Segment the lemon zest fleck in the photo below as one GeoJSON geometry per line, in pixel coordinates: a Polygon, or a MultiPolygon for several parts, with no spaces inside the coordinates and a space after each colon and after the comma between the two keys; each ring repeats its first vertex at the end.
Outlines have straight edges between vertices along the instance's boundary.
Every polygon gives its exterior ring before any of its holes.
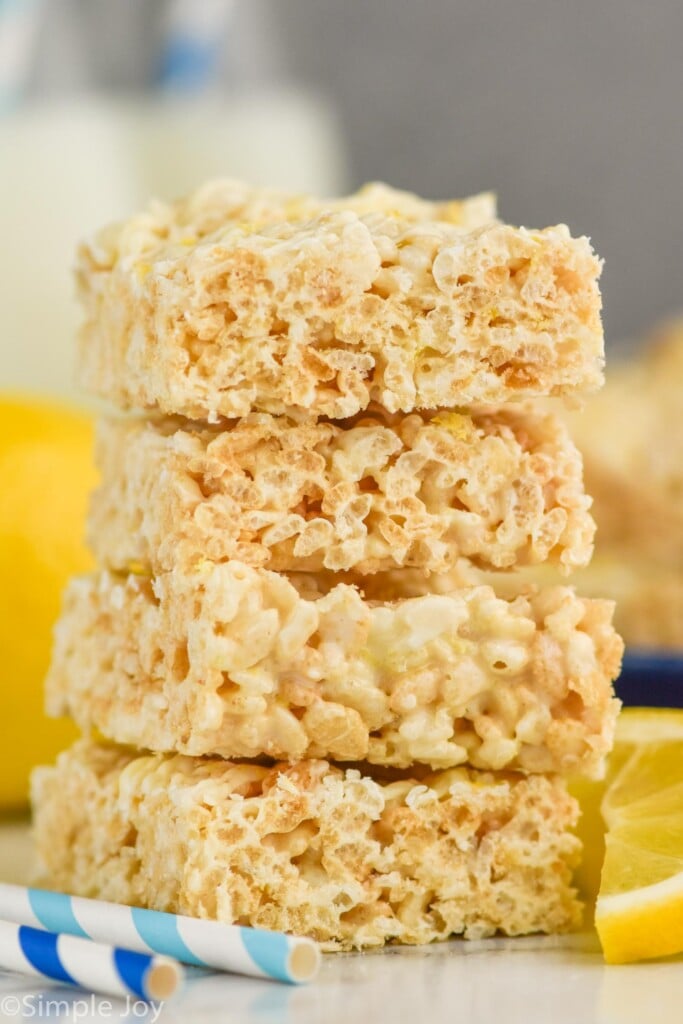
{"type": "Polygon", "coordinates": [[[472,436],[473,428],[471,417],[452,411],[440,413],[433,417],[432,423],[445,429],[461,440],[467,440],[472,436]]]}

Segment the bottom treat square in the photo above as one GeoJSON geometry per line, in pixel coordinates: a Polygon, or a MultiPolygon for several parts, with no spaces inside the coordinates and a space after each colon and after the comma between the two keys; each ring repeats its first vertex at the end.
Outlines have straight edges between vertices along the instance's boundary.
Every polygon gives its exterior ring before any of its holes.
{"type": "Polygon", "coordinates": [[[580,844],[571,831],[579,810],[560,779],[457,768],[430,774],[367,768],[341,769],[318,759],[271,766],[171,755],[148,755],[83,739],[59,757],[55,766],[37,769],[32,780],[36,839],[44,884],[70,893],[311,936],[330,949],[372,947],[386,942],[423,943],[456,934],[475,939],[499,931],[508,935],[565,931],[580,922],[580,907],[570,883],[580,844]]]}

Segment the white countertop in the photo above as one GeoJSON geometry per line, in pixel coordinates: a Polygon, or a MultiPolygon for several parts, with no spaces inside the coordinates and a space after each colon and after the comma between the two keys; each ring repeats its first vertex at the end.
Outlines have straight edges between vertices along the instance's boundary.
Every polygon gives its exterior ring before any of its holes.
{"type": "MultiPolygon", "coordinates": [[[[79,991],[48,984],[36,986],[32,980],[0,972],[0,1020],[124,1021],[205,1024],[413,1024],[597,1024],[679,1024],[683,1019],[683,960],[615,967],[604,966],[594,934],[586,933],[561,938],[537,937],[466,942],[457,940],[425,947],[392,947],[379,952],[325,956],[320,975],[313,984],[299,988],[234,976],[193,973],[184,992],[160,1010],[106,1001],[79,991]]],[[[0,878],[21,881],[30,850],[26,825],[0,825],[0,878]]]]}

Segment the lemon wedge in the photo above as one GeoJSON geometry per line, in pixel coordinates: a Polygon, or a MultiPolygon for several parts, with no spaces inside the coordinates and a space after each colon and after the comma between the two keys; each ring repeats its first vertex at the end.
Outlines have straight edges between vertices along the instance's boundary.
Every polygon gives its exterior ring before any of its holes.
{"type": "Polygon", "coordinates": [[[607,963],[622,963],[665,956],[683,952],[683,711],[651,709],[628,709],[621,716],[601,804],[601,814],[606,828],[605,853],[595,913],[595,924],[607,963]]]}
{"type": "Polygon", "coordinates": [[[675,739],[683,739],[683,710],[670,708],[640,707],[630,707],[622,710],[617,722],[615,752],[626,746],[630,748],[651,742],[675,739]]]}

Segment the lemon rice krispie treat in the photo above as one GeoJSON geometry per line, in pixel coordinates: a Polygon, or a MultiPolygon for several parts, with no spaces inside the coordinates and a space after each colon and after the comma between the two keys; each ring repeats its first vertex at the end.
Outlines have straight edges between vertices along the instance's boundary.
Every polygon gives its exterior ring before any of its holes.
{"type": "Polygon", "coordinates": [[[677,567],[683,579],[683,430],[680,425],[683,402],[683,319],[661,326],[647,341],[638,356],[615,366],[604,390],[567,418],[571,432],[585,455],[588,482],[595,499],[596,517],[599,522],[601,551],[621,560],[641,557],[669,570],[677,567]]]}
{"type": "Polygon", "coordinates": [[[269,767],[179,756],[150,756],[82,741],[60,756],[55,767],[37,770],[33,782],[36,839],[45,884],[62,891],[162,910],[313,936],[327,949],[372,947],[388,941],[423,943],[457,934],[476,939],[500,931],[507,934],[565,931],[579,922],[580,912],[571,883],[571,870],[578,858],[579,842],[571,832],[579,811],[560,781],[550,778],[453,770],[419,777],[406,772],[392,780],[374,776],[366,769],[343,770],[318,760],[269,767]]]}
{"type": "Polygon", "coordinates": [[[683,385],[683,319],[661,324],[642,345],[637,354],[613,367],[604,390],[564,416],[584,459],[586,485],[594,500],[593,511],[599,529],[595,560],[574,579],[579,592],[606,596],[617,601],[615,621],[628,646],[683,649],[683,430],[681,424],[683,385]]]}
{"type": "Polygon", "coordinates": [[[683,647],[683,566],[675,564],[673,557],[669,567],[653,562],[631,550],[621,556],[608,548],[605,553],[596,557],[588,568],[581,570],[576,582],[578,592],[588,595],[608,595],[616,602],[615,625],[629,647],[653,647],[680,651],[683,647]]]}
{"type": "Polygon", "coordinates": [[[589,562],[595,528],[583,488],[580,456],[559,419],[520,407],[389,416],[378,408],[344,423],[301,421],[257,413],[210,428],[181,420],[109,419],[99,425],[98,458],[103,480],[93,499],[89,530],[90,542],[101,564],[121,571],[135,565],[156,573],[177,568],[190,571],[205,560],[220,562],[235,559],[276,570],[351,570],[364,574],[406,566],[442,572],[452,569],[463,556],[487,567],[505,568],[549,560],[565,572],[589,562]]]}
{"type": "Polygon", "coordinates": [[[124,224],[105,229],[81,249],[78,270],[79,293],[86,315],[79,348],[83,385],[122,406],[154,409],[200,419],[242,416],[254,410],[279,414],[301,410],[337,418],[352,416],[377,401],[391,413],[596,389],[602,382],[603,342],[598,284],[600,265],[586,238],[573,239],[564,225],[536,231],[512,227],[495,220],[487,197],[436,205],[380,186],[343,200],[322,202],[219,181],[176,204],[156,204],[124,224]]]}
{"type": "Polygon", "coordinates": [[[446,767],[466,763],[484,769],[514,768],[525,771],[599,774],[611,745],[618,704],[613,698],[611,680],[618,674],[622,645],[611,624],[612,603],[578,598],[569,587],[551,587],[503,601],[486,585],[412,597],[400,571],[393,574],[386,599],[376,576],[367,599],[355,586],[323,577],[284,575],[230,561],[189,574],[117,578],[106,573],[73,580],[67,591],[47,684],[49,712],[70,715],[84,728],[94,727],[110,739],[149,749],[228,757],[327,758],[405,767],[414,764],[446,767]]]}

